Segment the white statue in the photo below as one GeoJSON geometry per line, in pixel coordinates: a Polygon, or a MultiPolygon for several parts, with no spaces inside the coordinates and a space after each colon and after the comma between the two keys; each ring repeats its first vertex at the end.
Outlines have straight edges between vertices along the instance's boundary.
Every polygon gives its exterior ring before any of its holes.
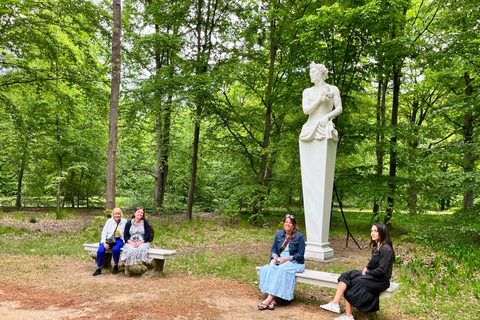
{"type": "Polygon", "coordinates": [[[302,111],[310,116],[303,126],[299,139],[300,156],[305,217],[307,243],[305,254],[305,259],[327,260],[333,258],[333,250],[329,245],[328,241],[334,178],[338,134],[332,121],[337,116],[342,113],[342,107],[339,89],[324,82],[328,77],[328,71],[324,65],[311,62],[310,71],[311,81],[316,85],[303,91],[302,111]]]}
{"type": "Polygon", "coordinates": [[[308,121],[304,124],[300,136],[300,140],[305,141],[331,139],[338,142],[338,134],[332,121],[332,119],[342,113],[342,107],[340,93],[337,87],[328,84],[324,81],[328,78],[328,69],[322,64],[315,64],[313,61],[310,65],[310,74],[311,80],[315,85],[304,90],[303,95],[302,105],[304,113],[309,115],[308,121]]]}

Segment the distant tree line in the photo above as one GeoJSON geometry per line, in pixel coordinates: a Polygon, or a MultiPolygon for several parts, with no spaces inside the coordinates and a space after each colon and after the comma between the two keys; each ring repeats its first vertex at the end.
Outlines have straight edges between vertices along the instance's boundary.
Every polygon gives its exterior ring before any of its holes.
{"type": "MultiPolygon", "coordinates": [[[[301,206],[302,200],[298,148],[298,135],[307,117],[301,110],[301,92],[311,85],[308,70],[309,62],[323,63],[331,72],[327,82],[340,88],[344,112],[335,121],[340,138],[337,154],[335,184],[344,203],[373,209],[374,218],[388,222],[398,210],[420,211],[445,209],[451,206],[469,208],[478,205],[480,142],[479,131],[480,109],[480,8],[477,0],[443,1],[378,0],[350,1],[271,0],[267,1],[190,0],[178,2],[158,0],[139,1],[125,0],[121,4],[121,78],[115,172],[116,197],[129,206],[141,204],[157,211],[184,210],[190,220],[194,210],[216,210],[236,215],[242,208],[255,217],[267,209],[301,206]]],[[[112,69],[112,47],[114,1],[59,0],[33,1],[8,0],[0,8],[0,193],[20,207],[28,197],[57,197],[58,206],[89,205],[88,200],[106,194],[109,109],[112,69]]]]}

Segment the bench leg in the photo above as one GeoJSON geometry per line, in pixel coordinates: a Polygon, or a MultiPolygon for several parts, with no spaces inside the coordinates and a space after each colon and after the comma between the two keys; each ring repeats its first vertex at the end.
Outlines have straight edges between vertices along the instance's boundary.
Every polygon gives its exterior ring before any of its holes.
{"type": "Polygon", "coordinates": [[[144,273],[143,276],[154,276],[163,275],[163,271],[164,261],[163,259],[148,259],[146,263],[145,264],[147,267],[147,272],[144,273]]]}
{"type": "MultiPolygon", "coordinates": [[[[113,255],[112,253],[105,252],[104,257],[103,263],[102,264],[102,268],[111,268],[112,266],[111,262],[113,255]]],[[[91,257],[96,261],[97,256],[97,252],[95,251],[91,251],[90,254],[91,257]]]]}
{"type": "Polygon", "coordinates": [[[112,266],[111,262],[112,260],[113,254],[111,253],[105,252],[104,256],[104,260],[103,261],[102,266],[104,269],[107,268],[111,268],[112,266]]]}

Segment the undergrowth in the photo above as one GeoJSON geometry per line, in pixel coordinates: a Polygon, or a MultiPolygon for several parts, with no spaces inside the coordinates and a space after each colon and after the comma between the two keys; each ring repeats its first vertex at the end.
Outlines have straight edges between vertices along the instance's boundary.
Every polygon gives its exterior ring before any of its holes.
{"type": "MultiPolygon", "coordinates": [[[[377,315],[383,319],[397,319],[398,313],[421,319],[479,319],[480,281],[479,216],[474,214],[466,216],[458,213],[428,213],[412,215],[405,213],[397,213],[392,220],[391,235],[397,255],[392,281],[400,283],[400,292],[392,299],[381,299],[381,310],[377,315]]],[[[183,215],[170,215],[163,217],[152,217],[150,221],[156,232],[152,247],[174,249],[179,252],[177,258],[168,260],[165,267],[167,275],[170,270],[200,277],[227,278],[257,286],[258,282],[255,266],[266,265],[274,233],[281,228],[280,222],[285,213],[281,210],[273,211],[263,215],[260,225],[252,226],[248,216],[240,215],[232,219],[214,215],[197,216],[191,221],[185,221],[183,215]]],[[[74,259],[91,260],[81,244],[98,242],[105,218],[97,218],[92,226],[76,232],[61,232],[54,235],[18,228],[0,226],[0,252],[8,254],[47,255],[69,256],[74,259]]],[[[367,240],[370,233],[372,212],[355,210],[344,212],[348,227],[354,238],[367,240]]],[[[317,306],[322,301],[315,300],[331,298],[334,290],[303,284],[296,284],[295,295],[297,301],[317,306]]],[[[330,237],[336,239],[346,237],[346,228],[341,212],[333,210],[330,237]]],[[[347,264],[339,259],[318,270],[339,273],[360,266],[347,264]]],[[[303,213],[288,211],[297,217],[299,230],[305,230],[303,213]]],[[[29,212],[8,213],[20,219],[22,213],[27,221],[33,217],[29,212]]],[[[349,245],[355,246],[352,240],[349,245]]],[[[42,217],[34,217],[37,221],[42,217]]],[[[311,263],[306,265],[311,268],[311,263]]]]}

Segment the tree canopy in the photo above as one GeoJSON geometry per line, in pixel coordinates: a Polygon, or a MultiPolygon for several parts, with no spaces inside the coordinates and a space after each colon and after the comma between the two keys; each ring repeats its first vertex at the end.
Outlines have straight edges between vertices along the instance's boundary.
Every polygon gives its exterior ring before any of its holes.
{"type": "MultiPolygon", "coordinates": [[[[122,2],[122,79],[120,92],[116,165],[116,195],[127,208],[141,205],[159,212],[166,210],[186,211],[191,219],[193,209],[235,214],[245,209],[254,217],[271,208],[299,207],[302,203],[298,135],[307,118],[301,107],[302,91],[311,85],[308,70],[309,62],[323,63],[330,71],[327,82],[340,88],[344,112],[335,120],[339,138],[334,182],[344,203],[373,209],[375,216],[388,221],[400,210],[416,211],[479,206],[480,120],[480,7],[477,1],[372,0],[350,1],[271,0],[267,1],[193,0],[173,3],[162,0],[126,1],[122,2]]],[[[3,204],[20,206],[46,203],[58,192],[64,205],[84,206],[105,198],[113,20],[110,2],[81,0],[74,2],[63,0],[29,1],[7,0],[0,8],[0,189],[3,204]]]]}

